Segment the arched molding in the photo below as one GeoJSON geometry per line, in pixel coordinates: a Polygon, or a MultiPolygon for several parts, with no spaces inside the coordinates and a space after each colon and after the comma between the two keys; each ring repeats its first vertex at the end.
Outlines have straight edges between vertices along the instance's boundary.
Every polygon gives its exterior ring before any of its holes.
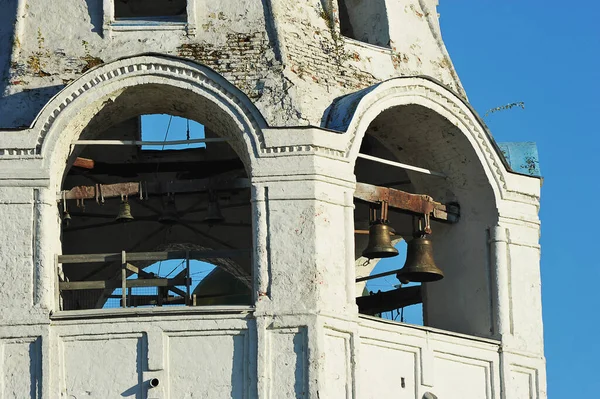
{"type": "Polygon", "coordinates": [[[408,77],[406,78],[394,78],[339,99],[330,110],[325,127],[335,130],[344,131],[348,134],[348,142],[346,150],[346,155],[350,162],[355,162],[358,155],[361,143],[372,121],[386,110],[403,105],[419,105],[432,110],[445,118],[462,132],[473,148],[490,182],[495,182],[491,185],[498,200],[504,197],[507,190],[506,179],[507,169],[498,153],[491,137],[472,109],[454,93],[438,83],[423,77],[408,77]]]}
{"type": "Polygon", "coordinates": [[[259,111],[243,93],[219,74],[207,67],[178,58],[156,55],[142,55],[119,60],[94,68],[71,83],[49,101],[36,118],[31,127],[37,139],[35,153],[43,156],[45,166],[58,162],[63,164],[64,160],[53,158],[64,156],[66,148],[80,135],[87,122],[102,109],[104,104],[98,104],[98,100],[111,101],[111,96],[133,87],[153,84],[182,89],[186,89],[190,96],[198,96],[219,108],[237,127],[238,132],[230,132],[231,146],[238,149],[243,148],[248,156],[241,156],[244,161],[251,164],[265,146],[261,130],[268,125],[259,111]]]}

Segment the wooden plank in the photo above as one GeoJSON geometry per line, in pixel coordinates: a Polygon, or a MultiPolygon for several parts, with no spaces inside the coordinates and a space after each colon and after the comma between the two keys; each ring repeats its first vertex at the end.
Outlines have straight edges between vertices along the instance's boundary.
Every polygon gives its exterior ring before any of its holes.
{"type": "MultiPolygon", "coordinates": [[[[146,279],[154,278],[154,274],[149,273],[130,264],[128,264],[128,269],[136,273],[141,277],[145,278],[146,279]]],[[[171,291],[183,297],[185,297],[186,292],[178,288],[174,287],[169,287],[169,291],[171,291]]],[[[178,276],[176,276],[172,279],[177,280],[178,280],[178,276]]]]}
{"type": "Polygon", "coordinates": [[[422,303],[421,288],[420,286],[412,286],[410,287],[400,288],[393,290],[355,298],[359,309],[359,313],[372,315],[393,310],[415,304],[422,303]]]}
{"type": "MultiPolygon", "coordinates": [[[[140,306],[157,305],[158,303],[158,299],[157,295],[132,295],[129,299],[129,306],[132,307],[140,306]]],[[[168,296],[163,299],[163,303],[172,304],[184,304],[184,298],[180,296],[168,296]]],[[[108,298],[120,298],[120,295],[112,295],[108,298]]]]}
{"type": "MultiPolygon", "coordinates": [[[[65,282],[60,282],[59,285],[60,290],[78,290],[101,289],[114,289],[122,287],[121,280],[114,281],[110,280],[101,280],[99,281],[87,281],[65,282]]],[[[172,279],[156,278],[154,279],[140,279],[126,280],[126,288],[131,287],[169,287],[169,291],[176,286],[182,286],[186,284],[183,278],[177,279],[172,279]]]]}
{"type": "MultiPolygon", "coordinates": [[[[58,262],[63,264],[84,263],[100,263],[121,260],[121,253],[105,253],[103,254],[90,254],[58,255],[58,262]]],[[[130,261],[157,261],[173,259],[185,259],[186,255],[185,251],[168,251],[163,252],[135,252],[127,253],[127,259],[130,261]]],[[[226,258],[245,255],[250,253],[251,249],[238,249],[234,250],[218,250],[196,251],[189,251],[190,259],[203,259],[226,258]]]]}
{"type": "Polygon", "coordinates": [[[58,255],[58,263],[66,264],[81,263],[101,263],[114,261],[118,261],[122,258],[120,253],[105,253],[101,254],[86,254],[64,255],[58,255]]]}
{"type": "Polygon", "coordinates": [[[126,263],[126,269],[134,273],[139,274],[140,274],[140,269],[135,266],[128,263],[126,263]]]}
{"type": "Polygon", "coordinates": [[[94,165],[94,160],[80,157],[77,157],[74,162],[73,166],[82,168],[87,169],[93,169],[95,164],[94,165]]]}

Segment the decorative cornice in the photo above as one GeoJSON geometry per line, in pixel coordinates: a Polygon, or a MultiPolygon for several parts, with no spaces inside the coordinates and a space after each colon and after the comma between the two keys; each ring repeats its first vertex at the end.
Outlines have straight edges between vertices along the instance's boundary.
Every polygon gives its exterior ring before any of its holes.
{"type": "MultiPolygon", "coordinates": [[[[139,84],[143,84],[143,77],[148,75],[165,77],[181,81],[188,81],[226,98],[228,103],[239,107],[241,113],[247,116],[247,121],[252,125],[252,134],[259,144],[259,148],[264,148],[264,141],[260,133],[261,125],[267,126],[257,109],[250,110],[246,103],[252,104],[244,94],[215,72],[206,67],[193,64],[188,61],[152,56],[141,56],[122,60],[93,69],[65,88],[52,100],[48,103],[47,107],[53,107],[52,112],[45,109],[40,113],[40,117],[49,112],[49,115],[43,118],[42,126],[38,134],[35,153],[40,155],[45,140],[54,123],[65,109],[80,96],[93,89],[111,82],[133,77],[139,77],[139,84]],[[228,87],[218,81],[226,82],[228,87]],[[214,74],[212,78],[207,75],[214,74]],[[61,101],[55,105],[56,101],[61,101]]],[[[35,126],[42,121],[34,121],[35,126]]]]}

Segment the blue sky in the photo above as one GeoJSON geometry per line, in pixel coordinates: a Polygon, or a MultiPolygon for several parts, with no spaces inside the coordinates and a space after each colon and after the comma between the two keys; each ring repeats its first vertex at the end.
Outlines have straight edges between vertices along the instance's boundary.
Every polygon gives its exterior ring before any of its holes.
{"type": "Polygon", "coordinates": [[[481,116],[490,108],[517,101],[525,102],[525,110],[515,109],[494,114],[485,119],[497,141],[537,141],[543,179],[540,217],[542,221],[542,289],[548,385],[548,396],[552,399],[568,399],[582,397],[599,398],[597,384],[600,356],[600,347],[596,338],[600,325],[600,270],[595,250],[598,241],[593,229],[598,220],[594,207],[599,193],[596,161],[600,141],[596,119],[599,114],[600,72],[600,2],[584,1],[571,3],[535,0],[441,0],[438,8],[444,41],[472,104],[481,116]]]}

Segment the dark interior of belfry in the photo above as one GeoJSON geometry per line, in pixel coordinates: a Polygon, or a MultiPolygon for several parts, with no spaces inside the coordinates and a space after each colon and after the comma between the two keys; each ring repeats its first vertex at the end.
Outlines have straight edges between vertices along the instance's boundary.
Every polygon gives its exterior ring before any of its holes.
{"type": "MultiPolygon", "coordinates": [[[[243,161],[227,142],[204,125],[202,138],[190,137],[190,119],[183,129],[184,141],[168,139],[168,128],[163,140],[150,140],[142,134],[142,115],[118,123],[100,133],[81,136],[74,146],[58,203],[62,221],[62,254],[58,258],[59,268],[60,310],[68,310],[171,306],[251,305],[253,301],[252,282],[252,250],[253,234],[249,179],[243,161]]],[[[406,170],[395,164],[395,158],[378,139],[368,133],[363,139],[355,168],[357,183],[355,195],[355,245],[357,305],[361,314],[378,315],[422,302],[420,283],[441,280],[445,275],[435,262],[429,238],[432,222],[452,223],[458,220],[458,206],[439,203],[429,196],[417,194],[406,170]],[[367,281],[383,277],[397,281],[389,290],[373,292],[367,288],[367,281]],[[395,267],[383,273],[372,272],[382,258],[395,258],[395,267]],[[398,251],[397,243],[407,241],[406,256],[398,251]]],[[[162,121],[171,121],[173,116],[163,115],[162,121]]]]}

